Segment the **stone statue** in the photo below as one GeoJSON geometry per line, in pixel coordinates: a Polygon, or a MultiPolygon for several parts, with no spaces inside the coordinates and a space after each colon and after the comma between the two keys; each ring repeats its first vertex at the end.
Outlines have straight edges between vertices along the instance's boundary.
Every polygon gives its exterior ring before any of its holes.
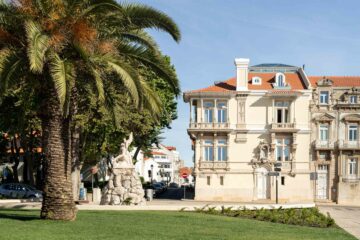
{"type": "Polygon", "coordinates": [[[112,168],[134,168],[132,161],[132,157],[129,151],[128,152],[128,148],[133,140],[133,134],[131,133],[128,139],[125,138],[121,144],[120,147],[120,154],[112,160],[112,168]]]}
{"type": "Polygon", "coordinates": [[[124,140],[120,145],[120,154],[116,157],[111,160],[111,166],[109,166],[109,170],[110,176],[109,181],[107,185],[103,190],[101,205],[145,205],[144,192],[140,179],[136,171],[132,162],[132,157],[128,149],[128,148],[133,140],[133,135],[131,134],[128,139],[124,139],[124,140]]]}
{"type": "Polygon", "coordinates": [[[268,151],[269,147],[267,143],[265,142],[260,142],[259,147],[259,160],[262,161],[266,161],[268,157],[268,151]]]}

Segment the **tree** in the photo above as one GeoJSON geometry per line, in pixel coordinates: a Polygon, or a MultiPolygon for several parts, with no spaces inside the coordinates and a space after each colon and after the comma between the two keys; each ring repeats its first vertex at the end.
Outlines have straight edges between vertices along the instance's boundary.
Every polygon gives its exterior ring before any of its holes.
{"type": "Polygon", "coordinates": [[[41,218],[50,219],[74,220],[76,216],[76,209],[74,204],[71,183],[71,128],[73,117],[71,111],[71,106],[75,105],[75,110],[78,102],[77,87],[85,87],[95,89],[99,102],[105,106],[112,106],[107,99],[105,84],[111,81],[114,86],[120,85],[125,88],[135,105],[144,102],[148,105],[156,108],[156,98],[147,84],[141,77],[137,70],[140,65],[148,67],[165,78],[176,92],[178,88],[178,82],[176,76],[167,68],[159,54],[156,44],[143,30],[147,28],[155,28],[169,33],[177,42],[180,38],[180,33],[175,23],[165,14],[147,6],[136,4],[121,4],[111,0],[20,0],[10,2],[0,1],[0,92],[5,93],[8,85],[19,84],[25,84],[31,87],[38,95],[41,100],[39,104],[40,108],[39,117],[42,123],[42,141],[45,158],[44,169],[45,173],[44,198],[41,213],[41,218]]]}

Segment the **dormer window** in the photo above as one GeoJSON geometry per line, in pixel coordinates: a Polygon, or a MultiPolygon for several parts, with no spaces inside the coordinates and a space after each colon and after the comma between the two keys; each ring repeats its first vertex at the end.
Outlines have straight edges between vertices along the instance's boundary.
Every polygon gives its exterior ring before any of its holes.
{"type": "Polygon", "coordinates": [[[286,85],[285,79],[285,75],[282,73],[277,73],[276,76],[276,86],[279,87],[285,87],[286,85]]]}
{"type": "Polygon", "coordinates": [[[252,80],[252,84],[255,85],[261,85],[261,78],[259,77],[253,77],[252,80]]]}

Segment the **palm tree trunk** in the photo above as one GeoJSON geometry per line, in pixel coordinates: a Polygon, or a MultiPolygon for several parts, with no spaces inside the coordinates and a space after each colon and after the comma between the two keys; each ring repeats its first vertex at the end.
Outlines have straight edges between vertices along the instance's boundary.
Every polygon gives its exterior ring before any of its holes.
{"type": "Polygon", "coordinates": [[[76,216],[76,209],[73,198],[71,179],[71,153],[69,137],[70,137],[70,120],[66,119],[64,120],[58,99],[53,84],[49,84],[44,100],[44,104],[42,116],[43,142],[43,147],[45,156],[44,167],[45,174],[44,185],[44,192],[43,203],[41,211],[41,218],[45,219],[60,220],[75,220],[76,216]]]}
{"type": "MultiPolygon", "coordinates": [[[[71,155],[72,165],[71,170],[72,170],[71,174],[72,182],[72,188],[74,200],[79,200],[80,188],[81,179],[80,178],[80,172],[82,165],[82,163],[80,157],[80,139],[81,129],[76,122],[73,121],[73,125],[71,127],[71,155]]],[[[71,97],[70,118],[72,119],[75,117],[78,112],[78,92],[76,87],[75,85],[72,89],[71,93],[71,97]]]]}

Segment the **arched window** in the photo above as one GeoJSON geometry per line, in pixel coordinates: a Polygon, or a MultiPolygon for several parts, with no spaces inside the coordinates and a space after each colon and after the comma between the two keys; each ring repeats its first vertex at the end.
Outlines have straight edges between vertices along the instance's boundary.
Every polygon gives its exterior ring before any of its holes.
{"type": "Polygon", "coordinates": [[[286,86],[285,75],[282,73],[277,73],[276,76],[276,86],[279,87],[284,87],[286,86]]]}

